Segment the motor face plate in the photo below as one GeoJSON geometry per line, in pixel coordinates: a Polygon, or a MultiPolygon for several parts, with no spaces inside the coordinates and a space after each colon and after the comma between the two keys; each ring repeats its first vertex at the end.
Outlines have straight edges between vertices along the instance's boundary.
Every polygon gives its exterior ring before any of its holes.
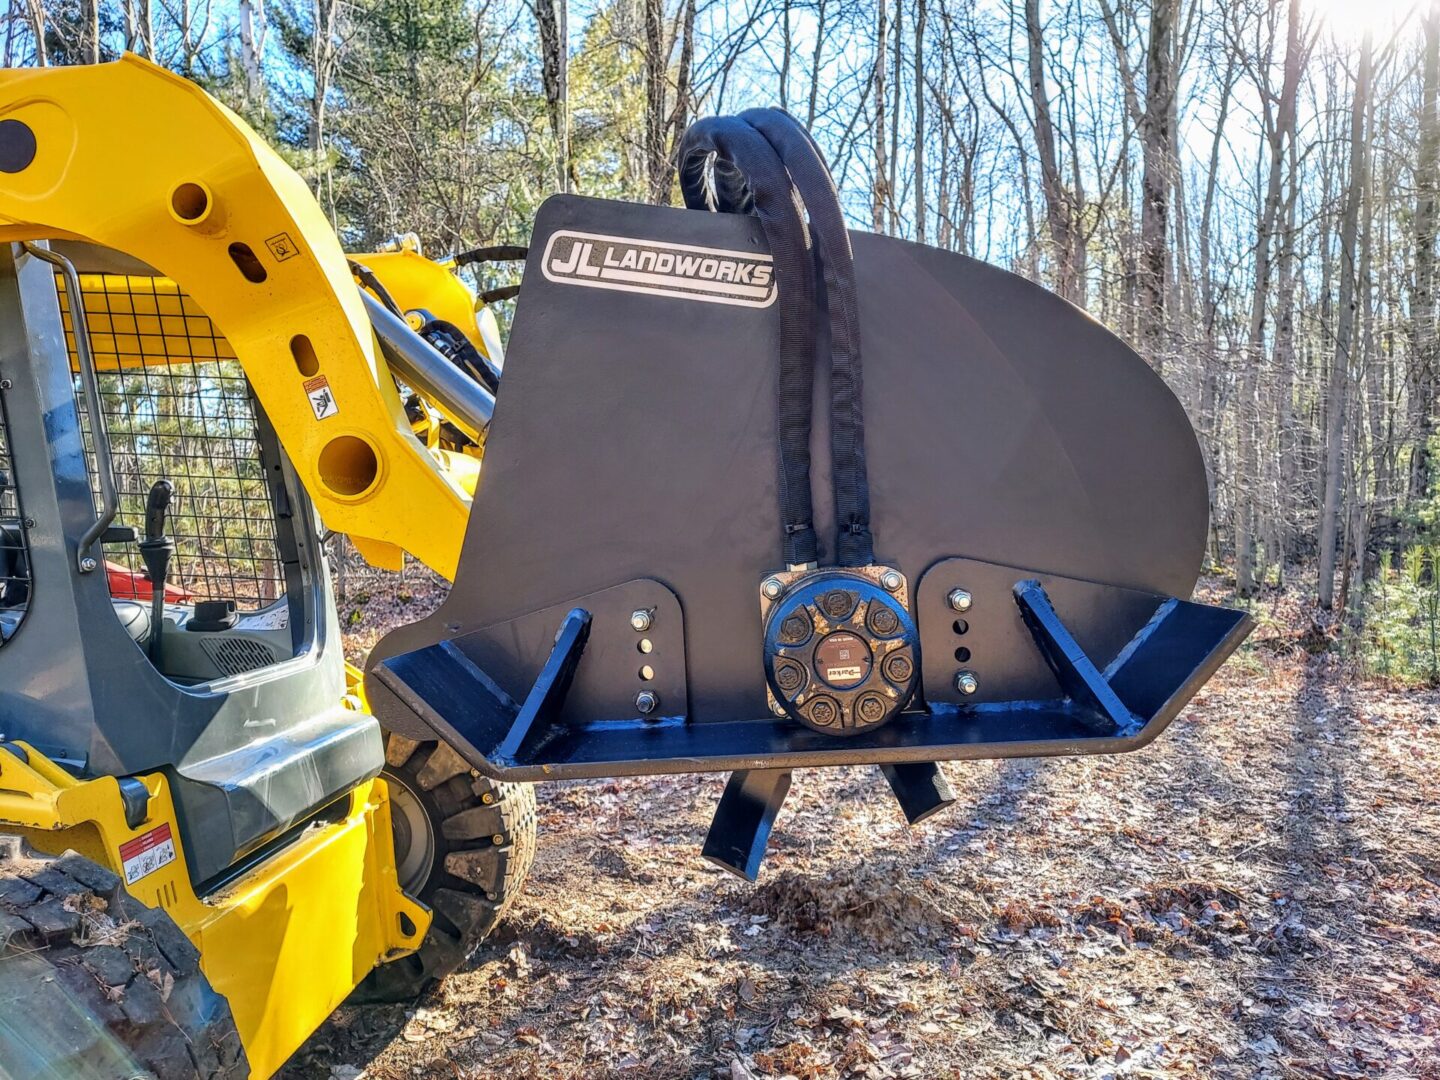
{"type": "Polygon", "coordinates": [[[765,620],[765,669],[772,702],[798,722],[827,735],[850,736],[879,727],[898,713],[912,699],[918,680],[918,633],[907,609],[907,590],[903,577],[886,567],[868,567],[853,571],[830,569],[775,575],[762,584],[762,616],[765,620]],[[776,582],[787,589],[773,601],[765,597],[765,584],[776,582]],[[894,589],[885,589],[879,582],[887,574],[902,582],[894,589]]]}

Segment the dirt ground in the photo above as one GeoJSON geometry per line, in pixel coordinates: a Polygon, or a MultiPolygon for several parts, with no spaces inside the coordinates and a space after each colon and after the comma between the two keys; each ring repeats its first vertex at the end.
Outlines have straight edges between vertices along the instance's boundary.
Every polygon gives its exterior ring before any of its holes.
{"type": "MultiPolygon", "coordinates": [[[[541,849],[523,897],[503,930],[442,986],[411,1007],[345,1007],[296,1055],[287,1080],[530,1077],[718,1078],[939,1077],[1440,1077],[1440,694],[1359,684],[1331,656],[1308,657],[1281,609],[1152,747],[1129,757],[946,765],[958,804],[915,830],[905,825],[878,771],[867,768],[798,773],[756,886],[706,867],[697,854],[724,778],[697,776],[548,785],[539,790],[541,849]]],[[[362,616],[355,625],[358,650],[375,621],[362,616]]]]}

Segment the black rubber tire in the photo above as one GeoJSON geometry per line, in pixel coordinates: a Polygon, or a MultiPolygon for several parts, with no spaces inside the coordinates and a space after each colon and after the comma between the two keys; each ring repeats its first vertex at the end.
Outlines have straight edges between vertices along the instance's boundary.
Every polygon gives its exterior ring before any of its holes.
{"type": "MultiPolygon", "coordinates": [[[[403,784],[418,796],[433,829],[435,849],[428,877],[416,897],[432,908],[433,922],[419,951],[375,968],[353,995],[360,1001],[395,1001],[413,999],[433,982],[453,972],[495,928],[520,893],[533,860],[536,842],[536,808],[532,785],[496,782],[478,774],[445,743],[416,743],[392,732],[387,738],[387,765],[382,775],[393,784],[403,784]]],[[[397,865],[404,856],[397,851],[397,865]]]]}
{"type": "Polygon", "coordinates": [[[0,1022],[0,1061],[10,1075],[49,1080],[77,1077],[149,1077],[159,1080],[242,1080],[251,1073],[230,1008],[200,971],[198,951],[164,910],[149,908],[130,896],[115,873],[71,851],[57,857],[36,853],[17,836],[0,834],[0,1008],[7,1022],[0,1022]]]}

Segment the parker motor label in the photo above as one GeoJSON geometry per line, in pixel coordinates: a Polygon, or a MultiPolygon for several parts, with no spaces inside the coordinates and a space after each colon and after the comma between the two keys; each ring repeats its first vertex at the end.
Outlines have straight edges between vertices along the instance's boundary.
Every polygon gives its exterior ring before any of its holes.
{"type": "Polygon", "coordinates": [[[557,283],[667,296],[712,303],[763,308],[773,303],[776,296],[772,259],[769,255],[563,230],[550,235],[542,261],[544,276],[557,283]]]}

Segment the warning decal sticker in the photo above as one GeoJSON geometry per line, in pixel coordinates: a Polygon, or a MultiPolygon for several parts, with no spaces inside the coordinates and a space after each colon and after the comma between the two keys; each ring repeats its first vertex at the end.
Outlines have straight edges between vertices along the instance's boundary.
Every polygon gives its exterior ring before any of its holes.
{"type": "Polygon", "coordinates": [[[322,420],[338,414],[338,406],[331,390],[326,376],[322,375],[305,381],[303,385],[316,419],[322,420]]]}
{"type": "Polygon", "coordinates": [[[176,859],[176,852],[170,823],[164,823],[123,845],[119,848],[126,884],[131,885],[176,859]]]}

